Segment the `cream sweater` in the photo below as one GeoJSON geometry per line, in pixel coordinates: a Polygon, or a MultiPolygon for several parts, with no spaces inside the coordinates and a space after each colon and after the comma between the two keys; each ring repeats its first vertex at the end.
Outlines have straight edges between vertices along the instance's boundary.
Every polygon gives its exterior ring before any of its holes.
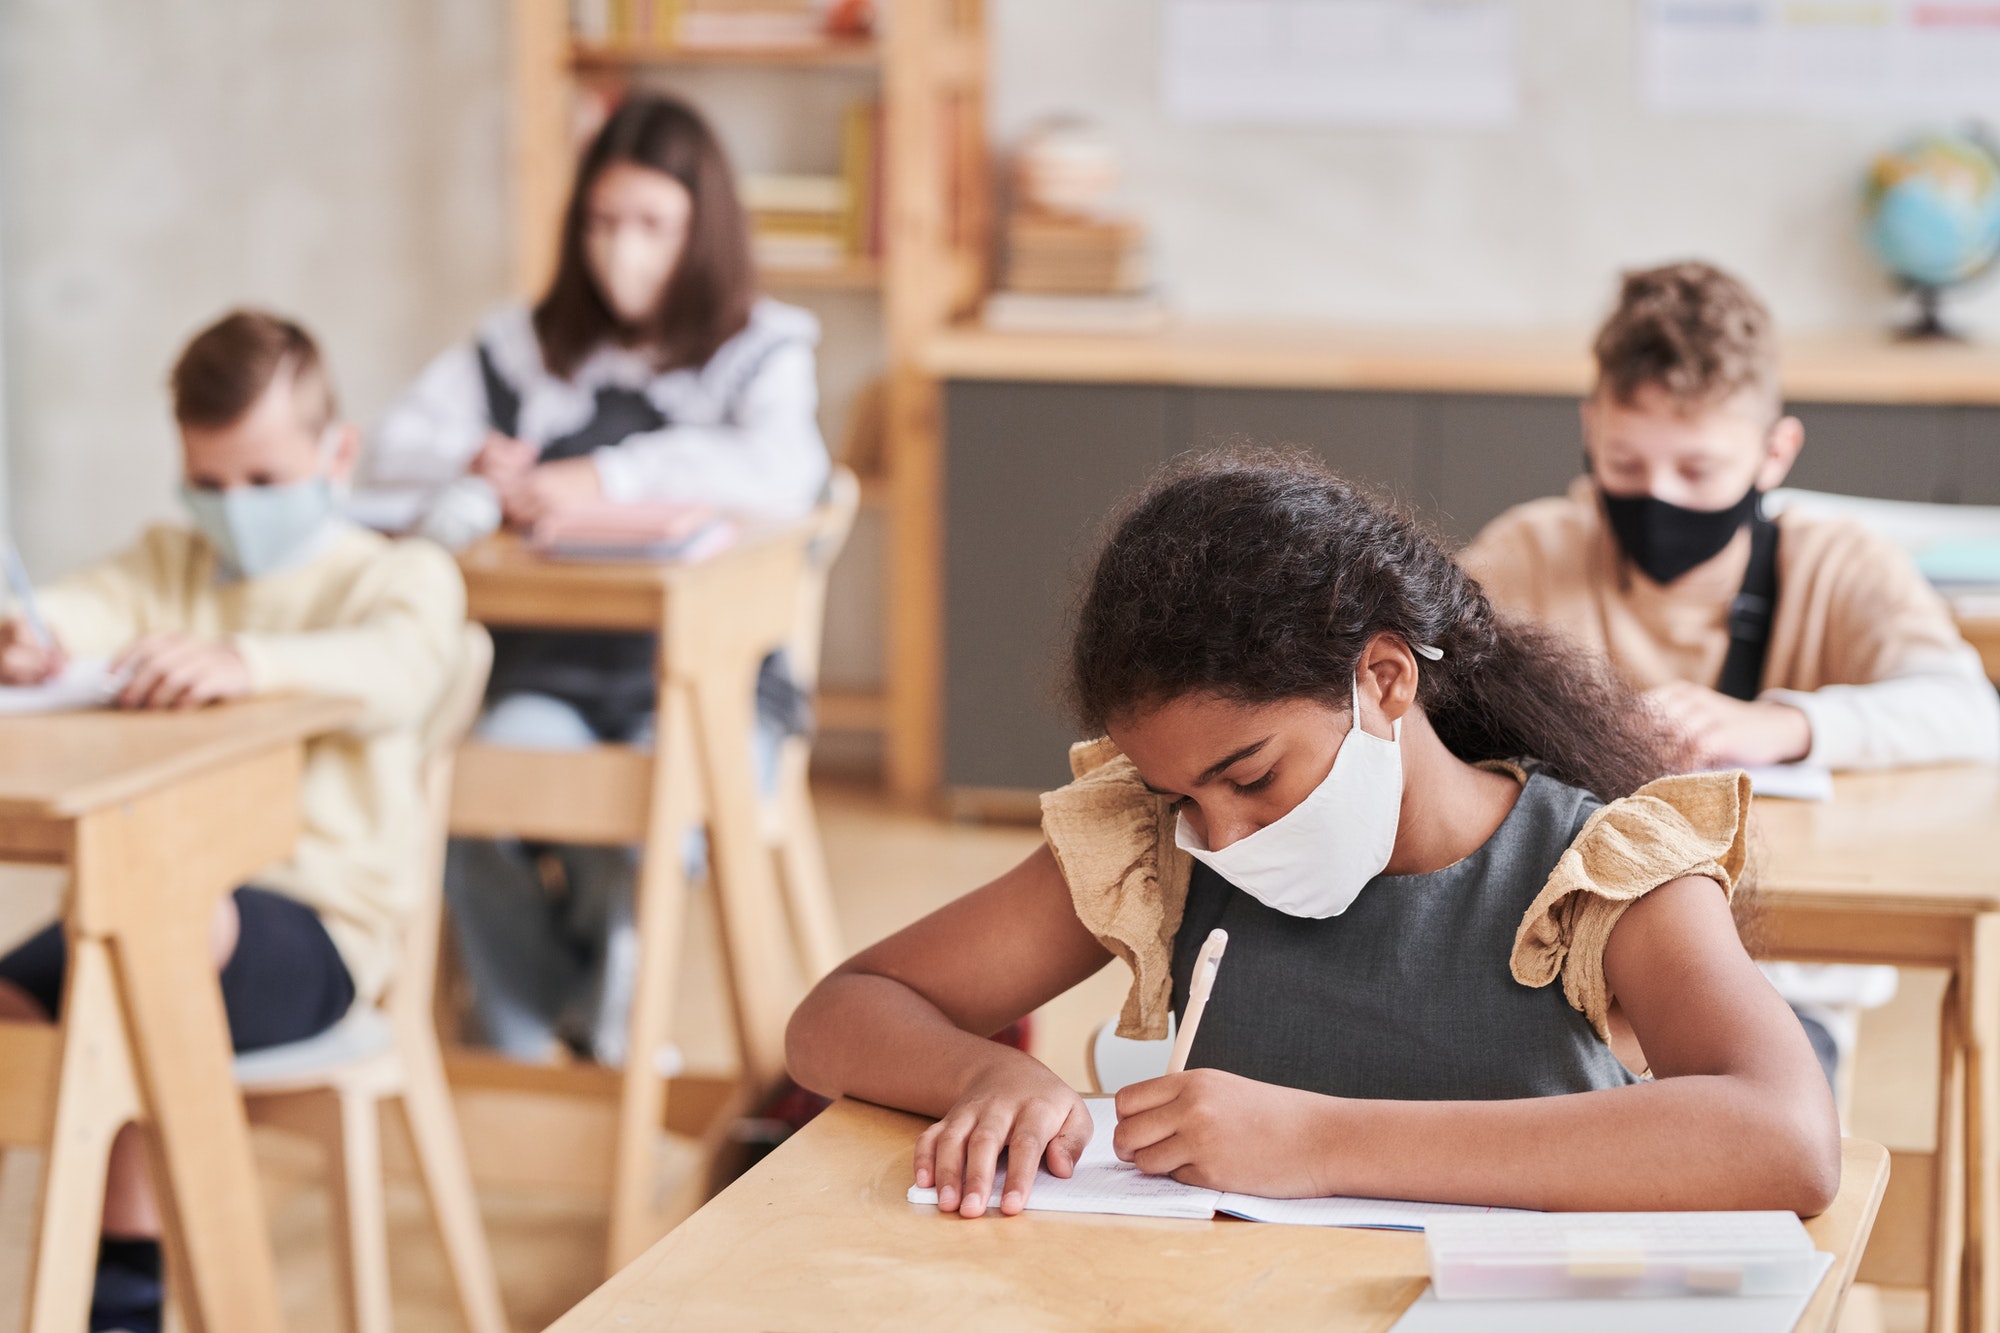
{"type": "MultiPolygon", "coordinates": [[[[2000,704],[1975,652],[1959,635],[1949,609],[1902,550],[1851,521],[1789,509],[1779,516],[1779,590],[1761,696],[1798,706],[1812,726],[1811,760],[1837,769],[2000,759],[2000,704]]],[[[1740,587],[1748,561],[1748,535],[1741,533],[1723,552],[1666,586],[1652,582],[1624,557],[1606,526],[1589,479],[1579,479],[1566,495],[1520,505],[1492,521],[1460,556],[1461,566],[1479,580],[1497,607],[1550,624],[1608,658],[1634,687],[1645,689],[1678,679],[1713,685],[1727,651],[1727,609],[1740,587]]]]}
{"type": "Polygon", "coordinates": [[[218,580],[213,549],[190,530],[156,526],[114,559],[72,575],[42,592],[42,613],[70,655],[113,655],[144,634],[168,630],[231,640],[246,660],[255,693],[310,692],[357,698],[365,709],[347,730],[310,741],[302,783],[303,831],[292,859],[259,872],[253,882],[301,901],[318,912],[365,1000],[380,994],[395,964],[398,925],[419,894],[419,730],[458,662],[465,611],[464,585],[452,558],[430,543],[389,539],[339,522],[305,564],[255,580],[218,580]]]}

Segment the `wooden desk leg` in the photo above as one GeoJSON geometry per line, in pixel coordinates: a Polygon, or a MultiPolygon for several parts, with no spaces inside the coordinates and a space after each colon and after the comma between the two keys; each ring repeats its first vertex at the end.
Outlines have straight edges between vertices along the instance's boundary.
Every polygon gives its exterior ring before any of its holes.
{"type": "Polygon", "coordinates": [[[774,885],[772,863],[761,838],[757,787],[751,751],[756,663],[747,670],[713,670],[692,680],[696,748],[708,817],[711,865],[733,1005],[736,1013],[746,1077],[757,1094],[769,1089],[784,1072],[784,1031],[794,1001],[797,971],[774,885]]]}
{"type": "Polygon", "coordinates": [[[105,945],[94,939],[71,937],[62,1026],[62,1046],[57,1101],[43,1182],[38,1243],[29,1277],[27,1333],[72,1333],[87,1326],[110,1150],[121,1127],[139,1116],[140,1109],[127,1034],[119,1010],[105,945]]]}
{"type": "Polygon", "coordinates": [[[1967,1081],[1963,996],[1967,980],[1961,972],[1948,983],[1940,1014],[1940,1063],[1933,1193],[1934,1212],[1928,1333],[1960,1333],[1961,1281],[1965,1266],[1965,1112],[1967,1081]]]}
{"type": "Polygon", "coordinates": [[[107,943],[132,1044],[142,1095],[160,1152],[155,1178],[169,1235],[167,1255],[190,1333],[272,1333],[283,1328],[272,1256],[243,1104],[232,1077],[230,1036],[211,955],[210,930],[216,903],[247,876],[287,855],[297,840],[302,747],[292,744],[183,781],[151,796],[85,815],[76,826],[71,895],[76,928],[107,943]]]}
{"type": "Polygon", "coordinates": [[[1966,1047],[1966,1267],[1964,1279],[1965,1326],[1979,1333],[2000,1333],[2000,918],[1988,913],[1975,922],[1968,956],[1962,966],[1963,1027],[1966,1047]]]}
{"type": "Polygon", "coordinates": [[[655,1060],[671,1035],[672,1007],[679,974],[689,890],[683,871],[684,839],[701,815],[693,752],[693,721],[686,689],[671,685],[662,690],[656,730],[654,772],[643,853],[635,890],[635,926],[638,955],[625,1068],[622,1073],[606,1276],[617,1272],[657,1239],[658,1145],[662,1129],[667,1087],[655,1060]]]}

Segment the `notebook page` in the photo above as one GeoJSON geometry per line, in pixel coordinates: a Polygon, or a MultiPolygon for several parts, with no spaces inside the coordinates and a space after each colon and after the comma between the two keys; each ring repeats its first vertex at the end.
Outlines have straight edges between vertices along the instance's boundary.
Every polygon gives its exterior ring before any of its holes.
{"type": "Polygon", "coordinates": [[[1446,1214],[1479,1214],[1521,1211],[1472,1205],[1386,1200],[1338,1196],[1281,1200],[1227,1192],[1219,1201],[1216,1211],[1247,1220],[1281,1224],[1423,1231],[1427,1219],[1446,1214]]]}
{"type": "Polygon", "coordinates": [[[0,715],[24,715],[98,708],[108,705],[115,697],[124,679],[111,673],[106,659],[78,659],[70,661],[56,677],[42,684],[23,686],[0,686],[0,715]]]}
{"type": "MultiPolygon", "coordinates": [[[[1069,1180],[1054,1177],[1044,1168],[1039,1170],[1026,1207],[1031,1211],[1085,1213],[1206,1220],[1213,1217],[1221,1192],[1178,1183],[1167,1176],[1149,1175],[1116,1157],[1112,1142],[1117,1119],[1113,1100],[1109,1098],[1087,1098],[1095,1132],[1069,1180]]],[[[936,1205],[937,1189],[911,1187],[906,1197],[910,1203],[936,1205]]],[[[989,1203],[997,1211],[1003,1192],[1002,1179],[997,1177],[989,1203]]]]}

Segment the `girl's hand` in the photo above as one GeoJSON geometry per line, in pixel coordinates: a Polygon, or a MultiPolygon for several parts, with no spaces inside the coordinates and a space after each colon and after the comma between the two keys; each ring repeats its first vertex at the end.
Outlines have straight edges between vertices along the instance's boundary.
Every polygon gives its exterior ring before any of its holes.
{"type": "Polygon", "coordinates": [[[534,467],[539,451],[533,444],[490,430],[468,467],[468,472],[489,482],[498,491],[504,491],[516,483],[534,467]]]}
{"type": "Polygon", "coordinates": [[[1214,1069],[1196,1069],[1127,1086],[1116,1095],[1119,1123],[1113,1140],[1117,1156],[1151,1174],[1165,1174],[1185,1184],[1274,1198],[1317,1197],[1334,1192],[1327,1181],[1324,1160],[1331,1132],[1330,1115],[1338,1106],[1338,1099],[1264,1083],[1214,1069]]]}
{"type": "Polygon", "coordinates": [[[1010,1059],[977,1079],[945,1116],[918,1137],[914,1160],[916,1185],[921,1188],[937,1186],[939,1211],[974,1219],[987,1211],[1000,1150],[1008,1151],[1007,1174],[1000,1212],[1012,1216],[1024,1210],[1040,1163],[1045,1160],[1052,1175],[1068,1179],[1092,1134],[1092,1120],[1082,1097],[1040,1063],[1024,1056],[1010,1059]]]}
{"type": "Polygon", "coordinates": [[[499,488],[506,520],[519,527],[529,528],[550,515],[603,499],[602,485],[594,462],[588,457],[561,460],[535,466],[510,486],[499,488]]]}

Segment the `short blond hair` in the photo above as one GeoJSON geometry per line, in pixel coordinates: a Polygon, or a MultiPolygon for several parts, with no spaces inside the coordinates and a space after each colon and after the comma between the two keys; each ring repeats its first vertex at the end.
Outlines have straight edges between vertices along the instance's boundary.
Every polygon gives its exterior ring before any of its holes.
{"type": "Polygon", "coordinates": [[[1630,405],[1639,389],[1650,385],[1662,390],[1682,412],[1701,411],[1750,389],[1767,395],[1774,414],[1781,404],[1775,325],[1768,308],[1740,279],[1708,263],[1689,261],[1623,273],[1617,306],[1598,331],[1593,347],[1597,368],[1597,390],[1621,405],[1630,405]]]}

